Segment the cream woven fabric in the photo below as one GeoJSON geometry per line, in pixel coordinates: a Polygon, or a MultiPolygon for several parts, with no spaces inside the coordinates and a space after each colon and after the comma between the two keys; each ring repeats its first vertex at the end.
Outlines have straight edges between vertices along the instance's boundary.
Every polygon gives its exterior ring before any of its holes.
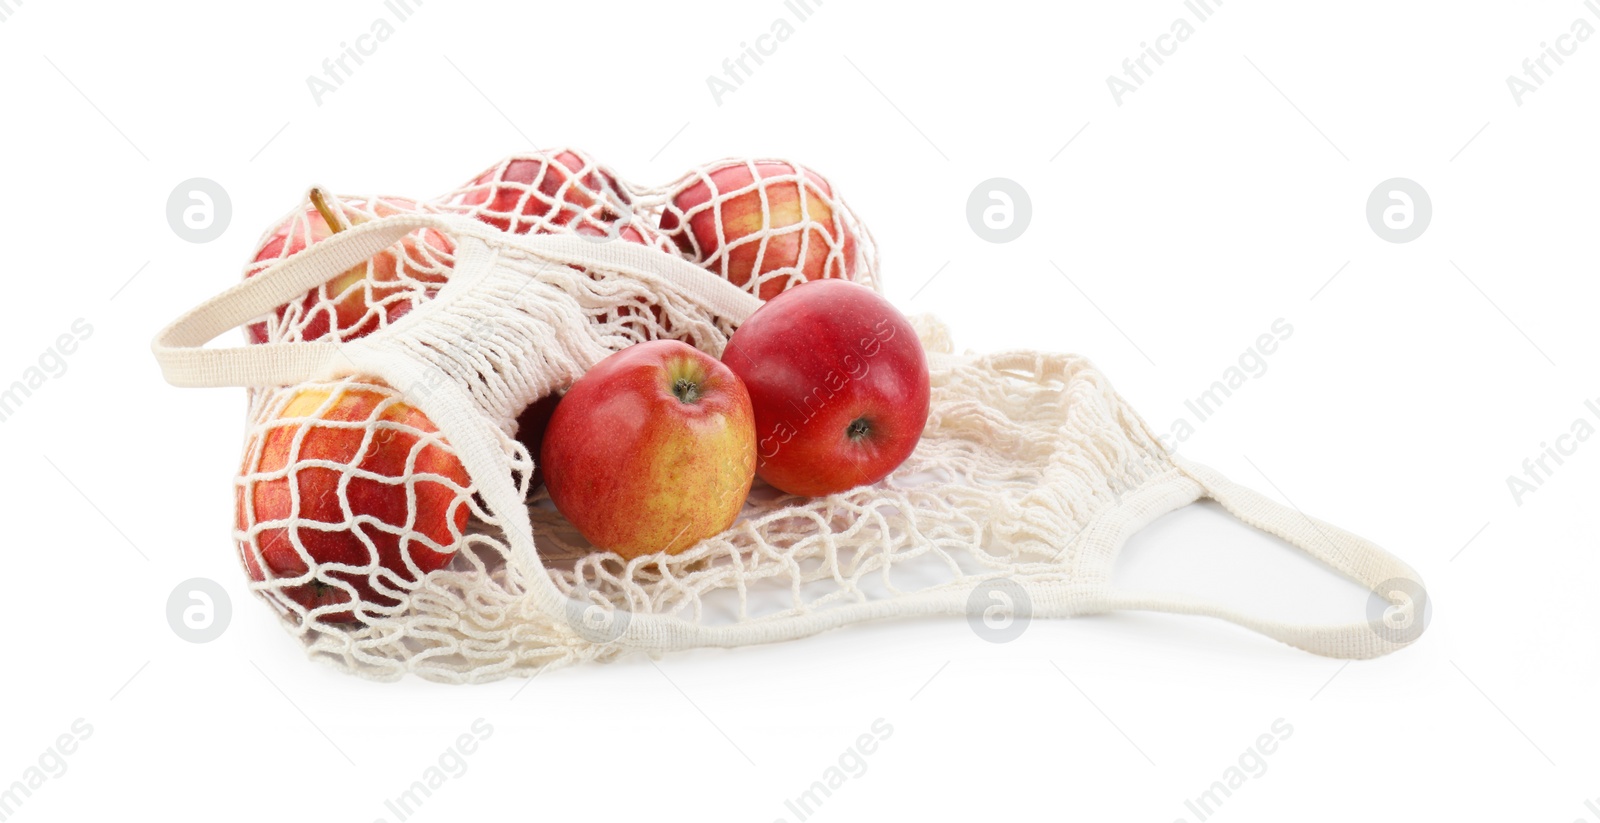
{"type": "MultiPolygon", "coordinates": [[[[443,682],[482,682],[637,651],[654,654],[695,647],[727,647],[794,639],[859,621],[920,614],[966,614],[979,584],[1014,580],[1038,618],[1143,608],[1223,618],[1317,654],[1347,658],[1377,657],[1409,643],[1415,635],[1363,620],[1325,627],[1264,621],[1191,599],[1122,591],[1112,584],[1112,564],[1129,535],[1161,514],[1208,496],[1246,522],[1275,534],[1394,603],[1404,624],[1415,601],[1382,585],[1389,580],[1421,581],[1412,569],[1368,541],[1293,511],[1165,450],[1099,371],[1080,356],[1029,351],[955,354],[945,327],[927,316],[913,319],[930,361],[933,412],[912,458],[880,484],[820,499],[788,498],[758,482],[743,517],[730,530],[666,560],[593,554],[540,496],[525,501],[532,458],[513,438],[515,417],[526,404],[571,382],[604,356],[636,340],[639,322],[663,324],[715,355],[759,300],[684,259],[645,245],[572,236],[512,235],[459,215],[423,214],[382,217],[338,234],[226,291],[175,321],[153,343],[167,380],[178,386],[251,386],[251,437],[282,407],[285,387],[313,380],[334,393],[365,384],[403,397],[437,425],[434,445],[454,451],[468,471],[471,518],[454,563],[413,583],[383,581],[398,605],[375,608],[362,624],[326,625],[282,595],[282,581],[252,583],[312,655],[364,676],[388,680],[409,672],[443,682]],[[422,228],[436,230],[454,241],[454,271],[435,297],[370,335],[350,341],[277,342],[240,348],[205,348],[213,337],[268,314],[422,228]]],[[[241,483],[250,483],[248,446],[241,483]]]]}

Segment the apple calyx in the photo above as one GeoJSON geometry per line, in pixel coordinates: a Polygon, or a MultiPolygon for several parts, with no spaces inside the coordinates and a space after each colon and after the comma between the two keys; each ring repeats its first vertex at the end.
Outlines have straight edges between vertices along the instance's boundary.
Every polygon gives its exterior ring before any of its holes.
{"type": "Polygon", "coordinates": [[[850,422],[846,429],[846,434],[849,439],[853,441],[859,441],[865,439],[870,433],[872,428],[870,422],[864,417],[858,417],[850,422]]]}
{"type": "Polygon", "coordinates": [[[696,381],[687,377],[681,377],[673,382],[671,390],[674,396],[680,401],[686,403],[694,403],[698,401],[701,395],[700,384],[696,381]]]}

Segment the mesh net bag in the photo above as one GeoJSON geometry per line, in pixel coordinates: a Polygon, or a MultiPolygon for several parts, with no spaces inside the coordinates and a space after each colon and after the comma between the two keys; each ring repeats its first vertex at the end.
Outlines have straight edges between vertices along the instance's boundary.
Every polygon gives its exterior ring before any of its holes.
{"type": "Polygon", "coordinates": [[[930,316],[912,318],[929,363],[933,403],[923,436],[911,457],[882,482],[819,498],[794,497],[757,481],[736,524],[678,554],[624,558],[592,549],[532,485],[534,457],[514,435],[524,407],[569,385],[610,353],[643,340],[674,337],[718,356],[735,328],[772,294],[806,278],[843,277],[879,289],[877,253],[869,233],[825,181],[787,160],[744,160],[710,164],[659,190],[629,187],[585,154],[571,150],[507,159],[458,191],[426,203],[386,197],[337,198],[330,209],[337,233],[318,212],[299,208],[267,235],[244,281],[178,318],[153,346],[168,381],[180,386],[246,386],[250,392],[234,539],[253,589],[312,656],[368,678],[482,682],[620,654],[786,641],[865,620],[920,614],[972,615],[1000,605],[1013,614],[1043,618],[1140,608],[1220,617],[1320,655],[1372,657],[1408,645],[1420,630],[1418,575],[1369,541],[1280,505],[1166,449],[1087,359],[1051,352],[955,353],[947,328],[930,316]],[[1126,538],[1156,516],[1209,497],[1246,522],[1283,538],[1380,596],[1388,608],[1382,618],[1327,625],[1281,623],[1176,594],[1129,591],[1112,584],[1111,567],[1126,538]],[[207,349],[206,342],[240,325],[256,345],[207,349]]]}

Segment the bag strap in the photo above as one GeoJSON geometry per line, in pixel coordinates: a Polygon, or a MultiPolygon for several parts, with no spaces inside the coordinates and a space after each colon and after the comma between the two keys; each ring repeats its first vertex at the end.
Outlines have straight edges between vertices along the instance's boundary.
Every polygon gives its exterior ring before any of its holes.
{"type": "Polygon", "coordinates": [[[262,316],[312,290],[402,239],[406,234],[423,227],[446,228],[434,215],[402,215],[366,222],[325,239],[206,300],[169,324],[155,338],[151,347],[167,381],[174,386],[195,387],[290,385],[321,371],[339,352],[342,343],[327,341],[265,343],[241,347],[207,349],[205,345],[223,333],[262,316]]]}
{"type": "Polygon", "coordinates": [[[662,279],[680,292],[709,309],[714,316],[727,318],[739,325],[764,304],[761,300],[725,279],[690,261],[641,244],[613,239],[600,239],[575,235],[508,235],[506,243],[526,250],[545,260],[584,268],[597,267],[647,279],[662,279]]]}
{"type": "Polygon", "coordinates": [[[290,385],[325,373],[334,359],[347,355],[346,348],[362,345],[385,330],[353,342],[314,341],[267,343],[239,347],[205,348],[219,335],[273,311],[384,250],[419,228],[433,228],[452,235],[457,243],[457,275],[477,264],[487,265],[492,254],[489,243],[519,247],[553,263],[618,270],[644,278],[661,278],[717,315],[740,323],[761,305],[759,299],[689,261],[635,243],[556,235],[506,235],[465,216],[407,213],[369,221],[329,237],[214,296],[177,318],[157,335],[151,347],[168,383],[182,387],[262,386],[290,385]]]}
{"type": "Polygon", "coordinates": [[[1181,472],[1200,486],[1204,496],[1212,499],[1245,524],[1282,538],[1342,575],[1358,583],[1390,605],[1385,618],[1338,624],[1291,623],[1254,616],[1202,598],[1162,593],[1141,593],[1112,588],[1101,604],[1113,609],[1130,609],[1215,617],[1226,620],[1315,654],[1343,659],[1364,659],[1384,655],[1410,644],[1423,632],[1428,611],[1427,595],[1417,571],[1369,540],[1281,504],[1231,480],[1212,469],[1174,454],[1171,458],[1181,472]]]}

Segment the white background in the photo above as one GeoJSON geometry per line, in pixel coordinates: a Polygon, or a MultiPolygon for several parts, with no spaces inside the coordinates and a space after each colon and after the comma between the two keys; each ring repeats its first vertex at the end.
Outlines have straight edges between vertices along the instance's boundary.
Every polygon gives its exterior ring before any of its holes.
{"type": "MultiPolygon", "coordinates": [[[[95,329],[68,367],[0,426],[7,550],[0,585],[7,653],[0,787],[19,777],[79,717],[94,731],[11,819],[398,819],[386,806],[481,717],[494,732],[412,818],[799,820],[787,806],[881,717],[894,731],[812,819],[1043,817],[1196,822],[1189,806],[1281,717],[1294,731],[1212,815],[1217,820],[1349,819],[1374,815],[1436,819],[1597,820],[1596,682],[1599,438],[1586,442],[1519,506],[1505,480],[1571,427],[1600,393],[1594,243],[1600,36],[1586,41],[1519,107],[1505,80],[1590,10],[1578,2],[1277,4],[1228,0],[1119,107],[1105,81],[1188,10],[1180,2],[939,6],[829,0],[719,106],[705,81],[788,10],[780,3],[427,3],[319,107],[305,80],[388,10],[379,3],[9,3],[0,31],[0,218],[6,237],[0,384],[16,379],[79,317],[95,329]],[[259,232],[317,181],[339,191],[433,196],[529,144],[583,146],[639,183],[665,183],[693,163],[738,153],[795,155],[828,175],[878,237],[888,295],[906,311],[938,313],[965,349],[1031,347],[1087,353],[1159,432],[1281,316],[1295,333],[1179,451],[1390,548],[1421,572],[1435,601],[1432,629],[1411,649],[1354,665],[1316,657],[1217,621],[1146,614],[1033,622],[1015,643],[985,643],[959,618],[878,623],[777,646],[626,660],[478,687],[371,683],[308,661],[246,586],[228,537],[244,392],[169,388],[147,348],[158,326],[235,280],[259,232]],[[193,646],[167,628],[167,594],[192,576],[216,579],[233,597],[234,621],[218,641],[193,646]],[[1032,225],[1018,241],[990,245],[968,228],[964,203],[980,180],[1014,178],[1032,195],[1032,225]],[[185,243],[166,224],[167,195],[192,176],[219,181],[234,202],[231,229],[209,245],[185,243]],[[1365,200],[1382,179],[1414,179],[1432,195],[1433,223],[1412,243],[1386,243],[1366,224],[1365,200]]],[[[1280,617],[1359,619],[1363,595],[1265,538],[1198,506],[1156,523],[1124,556],[1128,581],[1206,594],[1280,617]]]]}

